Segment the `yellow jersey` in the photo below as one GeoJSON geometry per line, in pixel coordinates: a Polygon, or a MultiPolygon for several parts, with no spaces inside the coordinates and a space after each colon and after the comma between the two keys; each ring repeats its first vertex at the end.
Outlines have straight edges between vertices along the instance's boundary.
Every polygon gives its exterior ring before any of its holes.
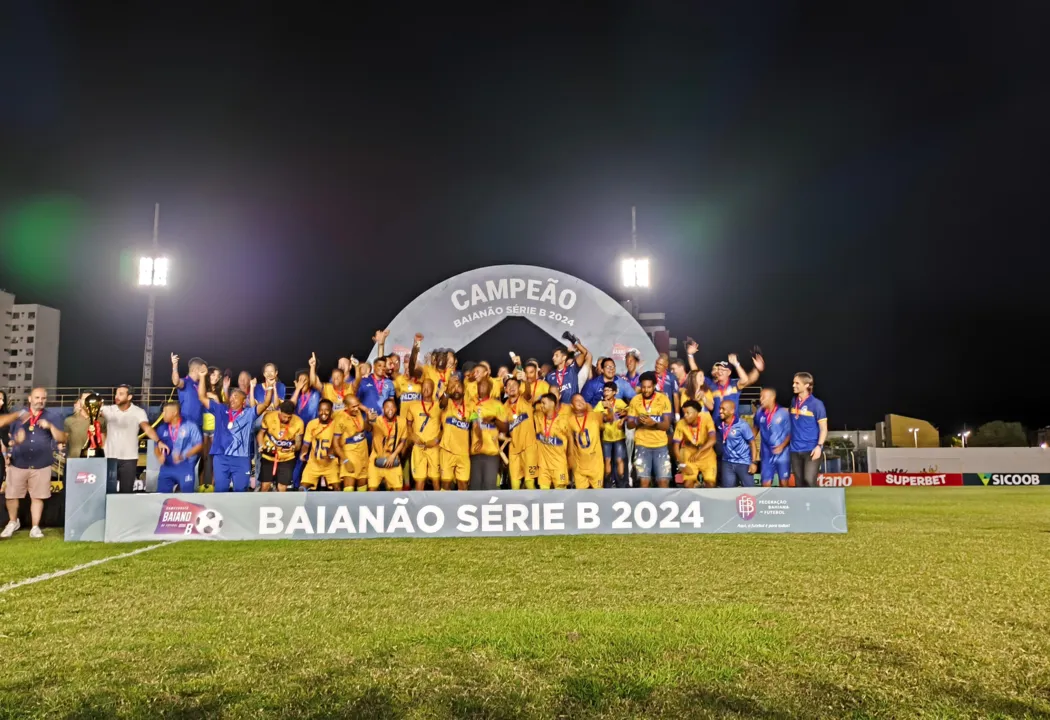
{"type": "Polygon", "coordinates": [[[363,467],[368,458],[369,452],[367,437],[367,431],[365,430],[366,418],[360,410],[352,414],[345,410],[335,416],[335,422],[340,424],[344,452],[344,456],[352,461],[355,467],[363,467]]]}
{"type": "Polygon", "coordinates": [[[283,462],[296,459],[295,441],[304,435],[305,429],[302,419],[296,415],[292,415],[288,423],[284,424],[280,422],[279,412],[271,411],[264,414],[261,421],[261,428],[266,434],[261,455],[264,460],[283,462]]]}
{"type": "Polygon", "coordinates": [[[533,410],[531,402],[519,397],[517,403],[506,402],[504,406],[509,427],[510,444],[509,449],[510,454],[520,454],[536,444],[536,430],[533,421],[533,410]]]}
{"type": "MultiPolygon", "coordinates": [[[[659,422],[672,413],[671,402],[665,393],[654,392],[652,399],[646,400],[640,392],[631,401],[628,407],[628,418],[634,418],[649,416],[655,421],[659,422]]],[[[635,445],[647,448],[658,448],[667,446],[667,435],[665,431],[639,424],[635,432],[635,445]]]]}
{"type": "Polygon", "coordinates": [[[708,412],[700,412],[696,427],[689,426],[684,419],[677,421],[672,441],[678,446],[679,457],[683,463],[698,462],[715,462],[714,446],[700,453],[699,448],[707,442],[710,434],[715,432],[714,422],[708,412]]]}
{"type": "Polygon", "coordinates": [[[315,418],[306,426],[304,442],[310,447],[308,458],[308,466],[321,469],[329,469],[338,466],[338,459],[335,455],[334,445],[341,437],[341,424],[336,420],[330,420],[328,424],[322,424],[320,420],[315,418]]]}
{"type": "Polygon", "coordinates": [[[570,427],[572,428],[577,458],[582,461],[592,461],[596,458],[600,461],[603,456],[601,441],[602,431],[602,415],[592,409],[587,409],[581,417],[574,414],[569,416],[570,427]]]}
{"type": "Polygon", "coordinates": [[[506,422],[507,414],[503,405],[496,399],[491,397],[470,407],[469,414],[472,418],[476,416],[476,420],[481,428],[482,446],[480,455],[499,455],[499,430],[495,424],[486,420],[496,419],[506,422]]]}
{"type": "Polygon", "coordinates": [[[471,446],[469,414],[466,404],[458,404],[450,398],[442,414],[442,434],[440,448],[447,452],[459,455],[469,455],[471,446]]]}
{"type": "Polygon", "coordinates": [[[537,379],[534,383],[527,380],[521,383],[523,398],[525,386],[529,388],[531,393],[529,397],[531,402],[535,403],[544,395],[550,392],[550,386],[545,380],[537,379]]]}
{"type": "Polygon", "coordinates": [[[407,417],[405,411],[406,405],[421,400],[421,383],[414,382],[406,375],[400,374],[394,379],[393,384],[395,396],[398,400],[402,417],[407,417]]]}
{"type": "MultiPolygon", "coordinates": [[[[618,427],[615,422],[611,423],[603,421],[606,409],[603,401],[594,406],[595,411],[601,413],[603,417],[602,432],[602,441],[609,443],[625,441],[626,437],[626,429],[623,427],[618,427]]],[[[628,404],[622,399],[616,398],[614,402],[614,419],[626,419],[628,404]]]]}
{"type": "Polygon", "coordinates": [[[333,415],[341,411],[345,408],[344,396],[348,393],[352,393],[352,388],[350,383],[344,382],[340,388],[336,389],[330,382],[323,383],[321,394],[322,398],[330,401],[333,405],[333,415]]]}
{"type": "Polygon", "coordinates": [[[372,423],[373,450],[376,455],[388,456],[392,454],[401,440],[405,439],[407,431],[405,418],[397,417],[391,422],[385,416],[381,416],[372,423]]]}
{"type": "Polygon", "coordinates": [[[539,462],[541,467],[552,473],[567,473],[567,455],[573,434],[573,429],[570,419],[565,415],[559,414],[552,420],[544,416],[535,417],[535,424],[536,438],[539,451],[539,462]]]}
{"type": "MultiPolygon", "coordinates": [[[[709,389],[703,392],[703,397],[696,400],[706,412],[709,403],[713,404],[714,395],[709,389]]],[[[688,396],[685,388],[679,389],[680,408],[684,407],[685,403],[691,399],[688,396]]]]}
{"type": "Polygon", "coordinates": [[[430,365],[422,366],[424,375],[424,379],[429,379],[435,384],[435,397],[443,394],[449,381],[455,377],[455,373],[447,369],[440,371],[430,365]]]}
{"type": "Polygon", "coordinates": [[[442,431],[442,412],[439,404],[435,399],[428,403],[421,400],[408,403],[402,407],[402,417],[411,422],[414,433],[422,439],[424,443],[429,444],[438,438],[442,431]]]}

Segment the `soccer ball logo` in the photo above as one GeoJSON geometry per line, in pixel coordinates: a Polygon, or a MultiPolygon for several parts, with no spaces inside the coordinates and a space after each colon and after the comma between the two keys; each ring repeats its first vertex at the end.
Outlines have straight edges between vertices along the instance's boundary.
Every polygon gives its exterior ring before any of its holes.
{"type": "Polygon", "coordinates": [[[223,523],[223,519],[220,513],[212,509],[206,509],[196,517],[195,524],[195,528],[197,532],[203,535],[214,535],[218,533],[222,527],[223,523]]]}
{"type": "Polygon", "coordinates": [[[744,520],[749,521],[754,517],[757,511],[757,504],[754,496],[748,494],[738,495],[737,504],[738,515],[744,520]]]}

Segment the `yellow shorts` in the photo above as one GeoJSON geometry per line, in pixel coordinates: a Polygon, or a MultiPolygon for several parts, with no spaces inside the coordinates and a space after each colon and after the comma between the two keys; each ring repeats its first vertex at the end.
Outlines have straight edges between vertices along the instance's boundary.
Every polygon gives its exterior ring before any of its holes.
{"type": "Polygon", "coordinates": [[[600,454],[596,458],[592,456],[588,457],[579,456],[577,465],[574,471],[575,488],[579,489],[600,489],[603,487],[604,473],[604,460],[600,454]]]}
{"type": "Polygon", "coordinates": [[[553,487],[557,489],[565,489],[568,485],[568,469],[564,467],[552,470],[552,469],[540,466],[537,482],[540,489],[551,489],[553,487]]]}
{"type": "Polygon", "coordinates": [[[368,487],[371,489],[378,488],[384,483],[389,490],[400,490],[403,486],[403,468],[400,464],[396,467],[380,468],[375,465],[373,456],[370,460],[368,470],[368,487]]]}
{"type": "Polygon", "coordinates": [[[428,448],[421,446],[413,446],[411,450],[411,473],[413,478],[417,480],[440,480],[440,449],[437,447],[428,448]]]}
{"type": "Polygon", "coordinates": [[[309,462],[304,468],[299,485],[312,489],[317,488],[320,484],[321,477],[325,479],[327,485],[332,485],[340,483],[339,466],[335,462],[327,466],[319,466],[309,462]]]}
{"type": "Polygon", "coordinates": [[[682,473],[683,481],[697,481],[701,475],[705,484],[710,485],[714,485],[716,481],[717,467],[716,462],[710,460],[700,461],[701,462],[694,461],[686,463],[682,473]]]}
{"type": "Polygon", "coordinates": [[[462,455],[454,453],[441,449],[439,455],[440,459],[441,479],[442,482],[450,482],[454,480],[460,483],[469,482],[470,476],[470,459],[469,455],[462,455]]]}
{"type": "Polygon", "coordinates": [[[343,462],[340,467],[340,477],[345,480],[364,480],[368,478],[369,474],[370,458],[355,453],[349,456],[343,462]]]}
{"type": "Polygon", "coordinates": [[[527,478],[535,480],[538,476],[539,472],[538,455],[538,447],[534,445],[519,453],[509,455],[509,474],[512,482],[519,482],[527,478]]]}

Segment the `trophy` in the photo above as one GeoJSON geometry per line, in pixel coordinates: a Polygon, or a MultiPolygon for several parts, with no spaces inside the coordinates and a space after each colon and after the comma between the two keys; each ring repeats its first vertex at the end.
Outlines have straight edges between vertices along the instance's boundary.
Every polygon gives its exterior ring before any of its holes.
{"type": "Polygon", "coordinates": [[[83,407],[88,417],[89,423],[86,442],[80,453],[80,457],[86,458],[97,457],[104,457],[103,442],[100,419],[103,401],[99,394],[91,394],[84,399],[83,407]]]}
{"type": "Polygon", "coordinates": [[[569,331],[565,331],[561,337],[573,345],[577,345],[580,341],[579,337],[575,335],[569,331]]]}

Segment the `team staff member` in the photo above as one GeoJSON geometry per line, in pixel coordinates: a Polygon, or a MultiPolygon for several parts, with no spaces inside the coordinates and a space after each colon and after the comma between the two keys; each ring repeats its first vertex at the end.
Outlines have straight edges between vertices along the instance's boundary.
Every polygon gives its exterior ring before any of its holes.
{"type": "MultiPolygon", "coordinates": [[[[115,490],[121,493],[130,493],[137,489],[144,489],[138,478],[139,432],[143,433],[160,446],[162,452],[168,452],[169,448],[162,442],[148,420],[146,413],[141,407],[132,404],[131,388],[127,385],[121,385],[114,391],[114,405],[103,405],[101,412],[107,423],[105,454],[109,464],[111,476],[115,476],[117,484],[115,490]]],[[[198,382],[198,389],[202,391],[205,386],[205,382],[198,382]]]]}
{"type": "Polygon", "coordinates": [[[321,394],[322,398],[327,400],[332,404],[333,412],[337,413],[345,409],[345,399],[348,394],[353,394],[351,385],[346,382],[346,373],[342,367],[337,367],[332,370],[329,383],[321,383],[316,370],[316,355],[312,353],[308,363],[310,372],[310,385],[321,394]]]}
{"type": "Polygon", "coordinates": [[[732,400],[734,409],[736,409],[740,391],[758,381],[760,373],[765,369],[764,361],[761,355],[756,354],[754,358],[754,367],[750,373],[744,370],[736,354],[730,354],[727,361],[716,362],[711,372],[715,382],[712,389],[714,401],[712,413],[721,418],[720,408],[721,402],[727,399],[732,400]],[[730,366],[736,369],[739,378],[731,378],[730,366]]]}
{"type": "Polygon", "coordinates": [[[362,371],[354,381],[355,393],[363,406],[378,416],[383,413],[383,408],[386,400],[395,398],[394,383],[386,377],[386,357],[376,357],[372,364],[371,374],[365,376],[362,371]]]}
{"type": "Polygon", "coordinates": [[[29,410],[20,410],[0,417],[0,427],[11,425],[10,439],[11,443],[10,465],[7,469],[5,485],[5,495],[9,521],[0,534],[0,538],[10,538],[20,527],[18,516],[19,502],[28,493],[31,499],[31,538],[38,539],[44,537],[39,526],[45,501],[51,496],[51,468],[53,460],[52,443],[64,443],[67,439],[66,433],[61,429],[62,419],[58,414],[46,408],[47,390],[41,387],[32,389],[29,398],[29,410]]]}
{"type": "MultiPolygon", "coordinates": [[[[257,404],[253,395],[255,381],[253,377],[247,396],[240,388],[231,391],[228,406],[208,397],[204,383],[197,383],[200,405],[215,416],[216,429],[210,453],[213,466],[215,492],[246,492],[255,480],[251,475],[251,449],[252,429],[257,412],[257,404]]],[[[269,394],[263,399],[268,401],[269,394]]]]}
{"type": "Polygon", "coordinates": [[[536,440],[536,429],[533,420],[533,407],[529,399],[522,397],[520,393],[523,383],[516,377],[509,377],[505,383],[507,398],[505,405],[510,443],[508,450],[508,468],[512,490],[521,489],[523,482],[527,489],[536,489],[539,470],[538,451],[536,440]]]}
{"type": "MultiPolygon", "coordinates": [[[[639,367],[641,360],[640,352],[636,349],[632,348],[626,353],[624,362],[625,362],[626,371],[622,378],[637,394],[641,375],[639,371],[639,367]]],[[[634,447],[635,429],[628,424],[626,431],[626,437],[625,441],[626,449],[626,455],[629,465],[634,455],[634,447]]],[[[630,404],[630,399],[626,401],[630,404]]]]}
{"type": "Polygon", "coordinates": [[[539,471],[537,483],[540,489],[564,489],[568,487],[568,452],[573,432],[568,415],[558,413],[558,397],[552,391],[540,398],[540,412],[535,418],[536,439],[538,444],[539,471]]]}
{"type": "Polygon", "coordinates": [[[301,418],[295,414],[296,405],[291,401],[282,401],[276,411],[266,412],[262,417],[260,429],[255,440],[261,452],[260,474],[261,491],[268,492],[275,483],[279,492],[286,492],[293,483],[295,468],[305,433],[305,426],[301,418]]]}
{"type": "Polygon", "coordinates": [[[824,403],[812,395],[813,377],[810,373],[802,372],[795,375],[793,379],[793,390],[796,395],[791,408],[791,439],[790,443],[791,469],[797,484],[804,487],[812,487],[816,485],[822,451],[827,435],[827,418],[824,403]]]}
{"type": "MultiPolygon", "coordinates": [[[[401,412],[406,421],[408,440],[412,444],[411,457],[411,469],[416,491],[424,491],[429,480],[434,491],[441,490],[440,481],[441,477],[439,444],[442,430],[441,407],[434,397],[435,387],[433,380],[427,379],[422,381],[420,399],[402,404],[401,412]]],[[[415,372],[422,376],[421,368],[416,367],[415,372]]]]}
{"type": "Polygon", "coordinates": [[[671,403],[675,420],[680,416],[680,407],[678,403],[678,393],[679,387],[677,382],[675,376],[668,372],[669,368],[669,357],[667,353],[660,353],[655,364],[655,391],[665,394],[671,403]]]}
{"type": "Polygon", "coordinates": [[[595,411],[587,404],[582,395],[578,393],[572,397],[571,404],[572,410],[571,419],[573,426],[573,442],[575,453],[575,466],[573,476],[576,489],[602,489],[604,481],[604,462],[601,443],[603,414],[595,411]]]}
{"type": "Polygon", "coordinates": [[[442,409],[442,432],[440,446],[441,483],[443,490],[450,490],[454,481],[461,492],[469,489],[470,473],[471,425],[468,412],[464,401],[462,384],[457,377],[449,377],[446,387],[447,394],[439,399],[442,409]]]}
{"type": "Polygon", "coordinates": [[[342,438],[342,459],[339,476],[344,491],[367,491],[370,462],[369,438],[376,415],[362,409],[359,399],[352,394],[346,397],[346,408],[336,416],[336,422],[342,426],[338,430],[342,438]]]}
{"type": "Polygon", "coordinates": [[[644,372],[641,377],[639,384],[641,392],[633,398],[628,408],[628,426],[636,429],[634,441],[635,445],[635,457],[634,466],[641,487],[646,488],[651,486],[651,482],[655,477],[658,487],[664,488],[669,487],[671,476],[671,464],[668,449],[668,431],[671,425],[672,406],[666,394],[656,392],[656,377],[654,372],[644,372]]]}
{"type": "Polygon", "coordinates": [[[472,405],[468,405],[472,426],[472,437],[469,490],[493,491],[498,489],[498,477],[500,461],[499,452],[500,448],[499,433],[508,431],[508,425],[504,406],[493,396],[492,379],[483,373],[476,386],[476,390],[479,400],[472,405]]]}
{"type": "Polygon", "coordinates": [[[605,487],[629,488],[629,477],[626,472],[626,434],[625,427],[628,403],[618,397],[619,387],[615,382],[606,382],[604,388],[604,400],[594,406],[594,410],[603,414],[602,431],[602,444],[605,469],[605,487]],[[615,463],[615,476],[613,473],[615,463]]]}
{"type": "Polygon", "coordinates": [[[318,489],[323,482],[328,489],[337,489],[341,487],[340,470],[342,457],[341,424],[334,419],[332,401],[323,398],[319,403],[318,416],[306,426],[300,458],[306,463],[300,483],[300,490],[309,491],[318,489]]]}
{"type": "Polygon", "coordinates": [[[369,464],[367,486],[369,491],[376,491],[384,483],[388,490],[401,490],[403,486],[403,476],[401,464],[401,457],[407,441],[407,431],[405,418],[399,416],[395,399],[391,397],[383,402],[383,414],[377,421],[372,423],[373,449],[369,464]]]}
{"type": "Polygon", "coordinates": [[[195,491],[195,465],[197,457],[203,449],[203,434],[197,425],[181,417],[179,402],[173,399],[164,404],[162,412],[162,422],[157,429],[157,434],[170,451],[165,453],[160,443],[155,444],[154,451],[161,464],[158,476],[157,493],[170,493],[177,490],[183,493],[191,493],[195,491]]]}
{"type": "Polygon", "coordinates": [[[683,418],[676,424],[672,448],[685,488],[693,488],[702,475],[704,487],[711,488],[715,486],[717,473],[717,460],[714,449],[716,439],[714,423],[711,417],[698,402],[690,400],[684,403],[682,410],[683,418]]]}
{"type": "Polygon", "coordinates": [[[738,483],[744,487],[755,487],[754,474],[757,470],[758,450],[756,438],[748,423],[737,418],[735,402],[731,400],[723,400],[720,405],[720,416],[722,420],[720,431],[723,449],[720,479],[722,487],[736,487],[738,483]]]}
{"type": "Polygon", "coordinates": [[[592,407],[603,402],[605,395],[605,387],[607,383],[613,382],[617,389],[616,397],[626,403],[630,401],[635,394],[635,390],[628,381],[616,374],[616,362],[611,358],[600,358],[598,365],[600,374],[586,383],[582,392],[585,402],[592,407]]]}
{"type": "Polygon", "coordinates": [[[788,486],[791,470],[790,453],[788,449],[791,438],[791,416],[788,410],[776,404],[776,390],[767,387],[762,389],[760,396],[760,408],[754,417],[755,427],[758,431],[760,441],[761,479],[763,486],[771,486],[775,475],[778,479],[778,486],[788,486]]]}

